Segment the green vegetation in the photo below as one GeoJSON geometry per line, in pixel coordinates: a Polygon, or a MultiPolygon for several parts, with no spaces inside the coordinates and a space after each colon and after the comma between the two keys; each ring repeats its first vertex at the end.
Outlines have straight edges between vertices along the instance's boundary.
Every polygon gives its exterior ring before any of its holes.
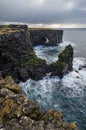
{"type": "Polygon", "coordinates": [[[23,31],[21,32],[25,31],[24,28],[24,26],[23,25],[0,25],[0,35],[1,35],[9,33],[18,32],[23,31]]]}
{"type": "Polygon", "coordinates": [[[59,60],[51,64],[54,65],[52,66],[63,69],[68,65],[71,60],[72,62],[73,56],[73,49],[71,45],[70,45],[66,46],[66,47],[64,51],[60,53],[58,57],[59,57],[59,60]]]}
{"type": "Polygon", "coordinates": [[[67,45],[69,46],[66,46],[65,50],[61,53],[60,53],[58,57],[59,57],[59,61],[67,63],[70,61],[73,56],[73,49],[71,45],[67,45]]]}
{"type": "Polygon", "coordinates": [[[29,28],[29,30],[52,30],[52,28],[29,28]]]}
{"type": "Polygon", "coordinates": [[[58,60],[59,61],[57,61],[51,64],[54,66],[58,68],[60,67],[60,68],[64,69],[66,65],[67,64],[63,62],[58,60]]]}
{"type": "Polygon", "coordinates": [[[28,54],[29,59],[23,62],[21,62],[21,65],[26,65],[33,66],[37,66],[43,64],[47,63],[46,62],[46,61],[42,59],[37,57],[34,52],[35,51],[29,51],[28,54]]]}
{"type": "Polygon", "coordinates": [[[29,57],[30,57],[26,64],[34,66],[32,65],[38,65],[46,63],[46,61],[41,59],[42,58],[38,58],[33,51],[30,51],[29,53],[29,57]]]}
{"type": "Polygon", "coordinates": [[[0,35],[7,34],[8,33],[19,32],[20,30],[19,29],[10,27],[10,25],[4,25],[0,26],[0,35]]]}

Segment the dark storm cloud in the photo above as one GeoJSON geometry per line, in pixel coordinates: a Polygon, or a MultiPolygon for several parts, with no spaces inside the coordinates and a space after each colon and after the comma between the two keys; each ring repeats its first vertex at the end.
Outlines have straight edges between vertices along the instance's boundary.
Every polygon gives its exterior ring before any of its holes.
{"type": "Polygon", "coordinates": [[[85,24],[86,22],[86,0],[0,0],[0,21],[10,21],[19,22],[36,23],[68,23],[76,23],[85,24]]]}

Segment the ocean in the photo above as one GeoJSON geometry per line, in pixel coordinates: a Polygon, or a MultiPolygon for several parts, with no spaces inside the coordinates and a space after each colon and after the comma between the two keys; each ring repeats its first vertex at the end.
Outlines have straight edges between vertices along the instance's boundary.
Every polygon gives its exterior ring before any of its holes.
{"type": "Polygon", "coordinates": [[[43,109],[47,111],[51,109],[56,109],[62,112],[63,114],[64,120],[68,122],[75,122],[78,126],[80,130],[86,130],[86,33],[86,29],[64,29],[63,42],[57,46],[52,47],[38,46],[34,48],[34,50],[37,56],[41,58],[46,60],[48,64],[49,64],[56,61],[58,59],[58,55],[65,47],[65,46],[70,44],[73,46],[74,50],[73,67],[73,71],[65,75],[62,80],[58,79],[60,78],[56,76],[52,77],[50,77],[50,74],[47,74],[42,80],[36,81],[29,79],[25,82],[23,83],[22,81],[20,84],[23,89],[28,96],[29,97],[38,102],[38,103],[43,109]],[[78,69],[82,66],[85,66],[84,68],[80,69],[78,69]]]}

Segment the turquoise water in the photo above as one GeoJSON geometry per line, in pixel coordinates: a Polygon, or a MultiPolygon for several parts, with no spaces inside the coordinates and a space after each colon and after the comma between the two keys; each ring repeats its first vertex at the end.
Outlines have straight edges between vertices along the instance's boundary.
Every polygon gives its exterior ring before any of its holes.
{"type": "Polygon", "coordinates": [[[86,39],[85,34],[86,36],[86,31],[80,30],[65,30],[64,33],[63,43],[62,43],[57,47],[50,47],[38,46],[34,48],[35,52],[37,56],[42,58],[46,60],[48,64],[49,64],[57,60],[58,59],[58,55],[65,47],[67,45],[71,44],[74,48],[73,70],[73,71],[68,74],[64,76],[62,80],[59,79],[59,77],[50,77],[48,73],[42,80],[36,81],[29,79],[24,83],[20,83],[20,84],[28,96],[38,102],[46,111],[54,108],[62,112],[64,116],[64,120],[70,122],[74,122],[79,126],[80,130],[86,130],[86,68],[82,68],[80,71],[79,68],[80,67],[84,65],[85,67],[86,63],[86,39]]]}

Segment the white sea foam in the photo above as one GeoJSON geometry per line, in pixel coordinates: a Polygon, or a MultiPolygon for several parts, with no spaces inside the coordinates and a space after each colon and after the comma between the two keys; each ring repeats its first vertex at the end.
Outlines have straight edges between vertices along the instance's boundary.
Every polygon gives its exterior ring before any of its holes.
{"type": "Polygon", "coordinates": [[[84,58],[74,58],[73,63],[73,71],[65,75],[61,81],[58,77],[51,77],[48,75],[41,80],[37,81],[32,80],[30,79],[28,80],[24,83],[21,82],[20,84],[25,92],[31,97],[35,96],[33,97],[37,98],[37,101],[40,102],[41,100],[45,100],[45,102],[50,102],[50,101],[52,97],[52,93],[54,89],[55,88],[58,92],[58,87],[61,86],[60,89],[60,91],[64,91],[66,97],[73,97],[84,96],[84,94],[83,90],[86,85],[86,68],[83,68],[79,70],[79,67],[84,66],[86,63],[86,59],[84,58]]]}
{"type": "MultiPolygon", "coordinates": [[[[58,77],[50,77],[50,74],[47,74],[42,80],[36,81],[29,79],[24,83],[21,82],[20,84],[25,92],[26,92],[26,94],[33,98],[37,98],[36,99],[39,103],[44,104],[44,105],[48,103],[51,104],[53,97],[53,93],[56,93],[57,90],[57,93],[61,93],[68,98],[75,97],[83,97],[84,95],[84,88],[86,85],[86,68],[81,67],[84,66],[86,66],[86,59],[81,57],[75,57],[73,60],[73,71],[65,75],[61,81],[58,77]]],[[[36,55],[41,58],[46,60],[48,64],[49,64],[56,61],[58,59],[58,55],[66,46],[70,44],[74,47],[75,45],[74,43],[67,41],[62,42],[64,43],[59,44],[59,46],[49,47],[42,46],[38,46],[34,48],[36,55]]],[[[57,104],[52,104],[55,106],[57,106],[57,104]]]]}
{"type": "Polygon", "coordinates": [[[58,54],[61,49],[61,47],[57,46],[51,46],[53,47],[49,46],[50,47],[44,46],[38,46],[34,48],[34,50],[36,54],[39,58],[45,59],[48,64],[49,64],[58,60],[58,54]]]}
{"type": "Polygon", "coordinates": [[[73,46],[74,48],[76,46],[75,43],[68,41],[64,41],[58,45],[61,46],[63,48],[64,48],[69,45],[73,46]]]}
{"type": "Polygon", "coordinates": [[[42,46],[42,45],[34,47],[34,50],[36,54],[38,57],[46,60],[47,64],[52,64],[50,63],[54,62],[58,60],[58,54],[62,51],[63,51],[66,46],[70,44],[71,45],[74,47],[76,45],[72,42],[68,41],[63,41],[65,42],[61,43],[57,46],[42,46]]]}
{"type": "Polygon", "coordinates": [[[23,90],[25,91],[27,95],[30,95],[30,97],[34,97],[32,96],[36,97],[36,99],[39,103],[41,99],[41,102],[45,100],[45,102],[50,102],[52,97],[53,87],[56,85],[54,84],[58,84],[60,80],[58,77],[55,77],[49,78],[49,76],[47,76],[42,79],[44,80],[35,81],[30,79],[28,80],[24,83],[22,83],[21,81],[20,86],[22,86],[23,90]]]}
{"type": "Polygon", "coordinates": [[[79,70],[80,67],[85,65],[86,63],[86,59],[84,58],[74,58],[73,63],[73,68],[74,70],[66,75],[64,77],[62,80],[63,88],[61,89],[66,89],[67,91],[67,97],[73,97],[76,96],[74,97],[79,96],[84,96],[84,88],[86,85],[86,68],[83,68],[79,70]]]}

